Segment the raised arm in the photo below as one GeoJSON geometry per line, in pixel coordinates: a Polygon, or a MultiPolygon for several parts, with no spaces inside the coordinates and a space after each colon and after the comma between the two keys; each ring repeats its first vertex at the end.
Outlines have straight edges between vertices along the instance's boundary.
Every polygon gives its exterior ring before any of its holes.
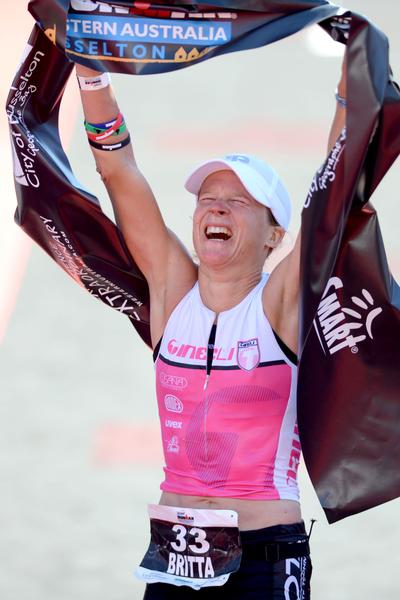
{"type": "Polygon", "coordinates": [[[128,248],[147,281],[150,289],[151,315],[151,329],[153,345],[157,343],[163,332],[167,320],[174,307],[192,286],[196,279],[196,268],[187,251],[175,235],[166,226],[150,186],[137,165],[129,138],[129,132],[124,126],[117,128],[118,122],[113,126],[118,130],[107,138],[107,133],[97,133],[96,129],[104,129],[121,114],[111,86],[105,81],[96,88],[96,82],[102,74],[77,64],[76,71],[80,84],[82,101],[87,129],[92,141],[91,147],[97,167],[111,200],[118,225],[122,232],[128,248]],[[105,125],[94,129],[93,125],[105,125]],[[87,87],[94,89],[81,89],[87,87]]]}
{"type": "MultiPolygon", "coordinates": [[[[265,311],[273,328],[280,337],[293,352],[297,353],[298,337],[298,312],[299,306],[301,234],[300,229],[293,248],[289,254],[283,259],[273,271],[266,287],[264,298],[264,305],[265,311]]],[[[345,102],[347,89],[346,85],[347,75],[347,58],[345,53],[342,65],[341,78],[337,89],[335,115],[332,122],[328,139],[328,154],[334,145],[346,122],[346,111],[345,102]]]]}

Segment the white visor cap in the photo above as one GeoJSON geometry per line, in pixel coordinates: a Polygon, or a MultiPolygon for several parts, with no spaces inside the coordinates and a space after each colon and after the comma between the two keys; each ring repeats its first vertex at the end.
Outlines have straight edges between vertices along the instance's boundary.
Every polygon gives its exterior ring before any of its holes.
{"type": "Polygon", "coordinates": [[[198,196],[201,186],[206,178],[213,173],[223,170],[232,170],[252,197],[258,202],[270,209],[277,222],[287,231],[291,216],[291,202],[289,194],[282,181],[274,169],[265,162],[253,156],[245,154],[231,154],[220,158],[210,160],[201,164],[192,171],[185,183],[185,188],[190,192],[198,196]]]}

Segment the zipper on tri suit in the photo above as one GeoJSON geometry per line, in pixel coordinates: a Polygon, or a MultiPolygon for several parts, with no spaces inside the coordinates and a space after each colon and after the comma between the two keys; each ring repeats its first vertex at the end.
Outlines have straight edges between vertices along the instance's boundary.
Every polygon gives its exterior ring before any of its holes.
{"type": "Polygon", "coordinates": [[[209,378],[211,373],[214,351],[215,339],[216,337],[217,319],[213,324],[211,329],[207,346],[206,372],[206,377],[204,385],[204,390],[206,390],[208,385],[209,378]]]}
{"type": "Polygon", "coordinates": [[[204,450],[205,452],[205,459],[208,460],[207,428],[208,408],[209,410],[208,395],[207,390],[209,379],[211,374],[214,352],[214,348],[216,336],[217,320],[217,315],[212,326],[209,337],[207,346],[206,369],[206,376],[203,389],[205,398],[204,424],[205,446],[204,450]]]}

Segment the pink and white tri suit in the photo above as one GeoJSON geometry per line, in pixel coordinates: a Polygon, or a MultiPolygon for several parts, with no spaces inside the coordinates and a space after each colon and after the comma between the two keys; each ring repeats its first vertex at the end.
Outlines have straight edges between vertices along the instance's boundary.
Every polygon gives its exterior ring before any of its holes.
{"type": "Polygon", "coordinates": [[[211,374],[205,390],[207,349],[211,329],[216,315],[202,303],[197,283],[179,303],[169,318],[155,363],[157,395],[165,461],[165,479],[161,485],[161,490],[180,494],[262,500],[287,499],[298,501],[297,470],[300,457],[300,446],[296,418],[296,367],[286,356],[279,345],[263,310],[262,294],[268,275],[263,274],[261,281],[238,305],[218,315],[211,374]]]}

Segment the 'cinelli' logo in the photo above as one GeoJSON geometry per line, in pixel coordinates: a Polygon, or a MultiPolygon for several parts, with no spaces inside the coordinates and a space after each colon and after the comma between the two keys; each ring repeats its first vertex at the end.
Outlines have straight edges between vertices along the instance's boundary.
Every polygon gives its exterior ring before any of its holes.
{"type": "MultiPolygon", "coordinates": [[[[207,357],[207,346],[197,346],[179,342],[175,339],[168,340],[167,350],[170,355],[176,355],[177,357],[188,358],[198,360],[205,360],[207,357]]],[[[228,348],[222,347],[214,347],[213,354],[213,359],[216,361],[231,361],[234,355],[235,347],[228,348]]]]}
{"type": "Polygon", "coordinates": [[[337,277],[331,277],[328,282],[319,305],[316,318],[314,320],[314,326],[319,340],[324,353],[329,352],[331,355],[345,348],[350,348],[352,353],[358,353],[357,344],[366,340],[368,336],[372,340],[372,322],[382,311],[382,307],[374,307],[375,301],[368,290],[362,288],[361,297],[355,296],[351,297],[354,307],[350,308],[341,306],[336,291],[344,287],[341,279],[337,277]],[[362,331],[363,327],[367,335],[362,331]],[[360,335],[355,335],[356,331],[360,335]],[[349,317],[353,318],[350,322],[349,317]]]}

